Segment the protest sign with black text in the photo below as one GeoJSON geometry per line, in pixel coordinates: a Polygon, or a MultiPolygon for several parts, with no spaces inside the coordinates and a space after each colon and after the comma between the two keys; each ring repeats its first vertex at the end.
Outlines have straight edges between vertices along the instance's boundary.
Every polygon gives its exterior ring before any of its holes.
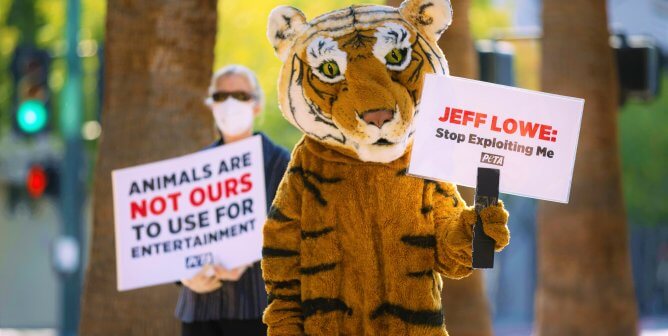
{"type": "Polygon", "coordinates": [[[229,268],[251,263],[261,258],[262,227],[266,218],[266,208],[262,149],[260,136],[254,136],[249,139],[180,157],[129,168],[120,169],[112,171],[114,205],[118,290],[126,290],[175,281],[193,276],[204,264],[217,263],[229,268]]]}
{"type": "Polygon", "coordinates": [[[495,168],[500,170],[500,192],[564,203],[568,202],[572,176],[584,103],[582,99],[555,95],[450,76],[426,75],[419,112],[416,118],[415,135],[408,174],[444,181],[475,188],[477,167],[495,168]]]}

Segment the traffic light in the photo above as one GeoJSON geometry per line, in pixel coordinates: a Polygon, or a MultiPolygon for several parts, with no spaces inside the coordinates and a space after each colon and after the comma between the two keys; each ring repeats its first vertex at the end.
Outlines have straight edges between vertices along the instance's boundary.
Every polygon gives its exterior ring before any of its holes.
{"type": "Polygon", "coordinates": [[[25,182],[25,189],[28,195],[33,199],[39,199],[46,195],[47,196],[57,196],[59,191],[59,170],[57,164],[53,162],[48,161],[46,162],[34,163],[30,165],[27,172],[25,182]]]}
{"type": "Polygon", "coordinates": [[[14,81],[14,107],[12,115],[12,125],[15,133],[24,136],[30,136],[42,133],[48,131],[52,117],[49,109],[50,97],[50,91],[48,85],[48,77],[50,62],[50,57],[47,51],[30,46],[24,45],[16,48],[12,60],[10,68],[14,81]]]}
{"type": "Polygon", "coordinates": [[[480,71],[479,79],[483,81],[493,83],[511,86],[515,86],[514,65],[514,56],[515,54],[513,46],[508,42],[489,40],[477,40],[475,46],[478,54],[480,71]]]}
{"type": "Polygon", "coordinates": [[[31,100],[26,100],[20,103],[16,112],[15,119],[18,127],[23,133],[32,134],[39,132],[45,128],[48,122],[49,116],[44,103],[36,99],[29,99],[31,100]]]}
{"type": "Polygon", "coordinates": [[[640,35],[628,36],[621,34],[611,35],[610,44],[614,49],[617,62],[617,68],[619,76],[620,92],[620,103],[623,104],[629,98],[636,98],[646,102],[655,99],[659,94],[660,90],[662,67],[661,57],[661,52],[656,43],[652,38],[640,35]]]}

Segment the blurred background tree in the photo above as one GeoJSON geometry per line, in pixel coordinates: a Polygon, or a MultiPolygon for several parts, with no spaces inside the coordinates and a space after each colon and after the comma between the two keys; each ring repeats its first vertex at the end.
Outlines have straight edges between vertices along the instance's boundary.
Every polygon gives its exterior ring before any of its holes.
{"type": "Polygon", "coordinates": [[[632,335],[637,332],[638,324],[630,260],[629,239],[621,187],[621,177],[617,129],[618,95],[619,87],[613,51],[609,43],[608,23],[605,0],[582,0],[566,2],[559,0],[544,0],[543,5],[542,90],[547,92],[585,98],[585,105],[569,203],[539,202],[537,219],[538,229],[538,286],[536,294],[536,330],[539,335],[632,335]],[[579,51],[575,53],[560,52],[569,49],[579,51]]]}
{"type": "Polygon", "coordinates": [[[206,92],[214,58],[214,45],[216,34],[216,0],[178,1],[130,1],[108,0],[107,27],[115,27],[107,32],[105,97],[104,102],[104,133],[100,141],[95,172],[91,253],[86,273],[81,312],[81,333],[87,335],[99,334],[118,335],[176,335],[180,325],[173,315],[177,297],[177,285],[171,284],[123,292],[116,291],[116,254],[114,234],[111,170],[186,154],[202,148],[210,142],[213,132],[210,112],[201,102],[201,92],[206,92]]]}

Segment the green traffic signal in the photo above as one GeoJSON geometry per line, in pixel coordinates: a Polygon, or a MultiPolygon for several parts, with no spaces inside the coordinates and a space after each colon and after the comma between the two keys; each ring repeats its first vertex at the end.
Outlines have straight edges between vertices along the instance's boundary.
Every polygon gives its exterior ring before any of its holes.
{"type": "Polygon", "coordinates": [[[23,101],[19,106],[16,115],[18,128],[23,132],[30,134],[38,133],[46,127],[48,120],[48,113],[43,102],[34,99],[23,101]]]}

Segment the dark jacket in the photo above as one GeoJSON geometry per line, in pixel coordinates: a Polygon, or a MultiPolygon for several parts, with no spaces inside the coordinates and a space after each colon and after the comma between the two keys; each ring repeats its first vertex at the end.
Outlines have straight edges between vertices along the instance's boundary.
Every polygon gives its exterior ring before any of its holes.
{"type": "MultiPolygon", "coordinates": [[[[195,293],[186,287],[182,287],[177,304],[175,314],[181,321],[186,322],[228,319],[259,319],[267,305],[267,295],[265,291],[260,265],[260,260],[242,274],[238,281],[224,281],[222,287],[210,293],[202,294],[195,293]]],[[[286,170],[290,157],[289,153],[283,148],[273,143],[268,137],[261,133],[256,133],[262,137],[262,145],[264,164],[266,199],[267,212],[273,200],[278,186],[286,170]]],[[[222,138],[205,149],[217,147],[224,144],[222,138]]]]}

